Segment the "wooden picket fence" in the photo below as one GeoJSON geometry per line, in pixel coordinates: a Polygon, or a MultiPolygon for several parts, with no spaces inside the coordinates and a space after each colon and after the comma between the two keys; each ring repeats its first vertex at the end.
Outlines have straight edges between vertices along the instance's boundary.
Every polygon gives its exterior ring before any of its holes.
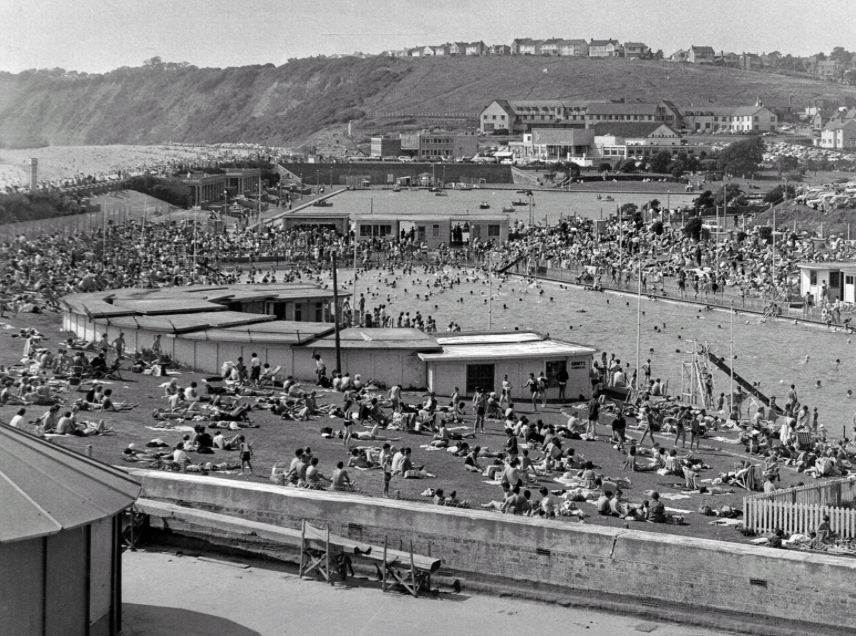
{"type": "Polygon", "coordinates": [[[856,481],[848,479],[837,479],[824,482],[802,486],[777,490],[772,493],[766,494],[761,493],[750,496],[749,498],[770,501],[797,504],[813,504],[837,507],[856,501],[856,481]]]}
{"type": "Polygon", "coordinates": [[[807,535],[816,530],[825,515],[829,514],[831,530],[837,533],[842,538],[848,539],[856,537],[856,510],[815,504],[797,504],[780,501],[771,501],[758,498],[746,497],[744,501],[744,527],[760,533],[772,532],[780,528],[787,534],[799,533],[807,535]]]}

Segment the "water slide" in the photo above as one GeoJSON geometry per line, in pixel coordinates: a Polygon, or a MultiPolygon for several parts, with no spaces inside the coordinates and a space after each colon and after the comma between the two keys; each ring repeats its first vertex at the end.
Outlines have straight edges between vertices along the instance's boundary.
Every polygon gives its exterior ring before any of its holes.
{"type": "Polygon", "coordinates": [[[496,271],[497,274],[503,274],[518,263],[525,259],[529,257],[528,251],[515,258],[508,262],[506,262],[497,266],[496,271]]]}
{"type": "MultiPolygon", "coordinates": [[[[754,397],[760,402],[767,406],[770,404],[770,398],[763,394],[759,389],[736,372],[733,372],[733,377],[735,382],[744,389],[746,393],[754,397]]],[[[731,378],[732,370],[725,362],[723,357],[719,357],[707,350],[707,355],[713,365],[731,378]]],[[[779,414],[783,413],[782,409],[777,404],[776,410],[779,414]]]]}
{"type": "Polygon", "coordinates": [[[513,183],[518,185],[539,186],[538,177],[531,171],[525,171],[513,166],[512,165],[511,171],[513,183]]]}

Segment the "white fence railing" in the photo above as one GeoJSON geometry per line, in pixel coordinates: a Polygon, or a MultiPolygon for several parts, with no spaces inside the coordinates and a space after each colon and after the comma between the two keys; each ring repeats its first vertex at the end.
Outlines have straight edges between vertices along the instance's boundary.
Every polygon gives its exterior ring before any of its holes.
{"type": "Polygon", "coordinates": [[[826,514],[830,516],[830,529],[842,538],[848,539],[856,537],[856,509],[840,508],[817,504],[798,504],[781,501],[773,501],[748,497],[744,501],[744,527],[760,533],[771,532],[781,528],[786,534],[800,533],[806,535],[816,530],[826,514]]]}

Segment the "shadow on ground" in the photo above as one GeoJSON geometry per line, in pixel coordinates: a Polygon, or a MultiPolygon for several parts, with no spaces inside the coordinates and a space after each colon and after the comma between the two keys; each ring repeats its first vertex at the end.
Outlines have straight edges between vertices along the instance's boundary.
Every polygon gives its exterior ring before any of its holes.
{"type": "Polygon", "coordinates": [[[227,619],[184,609],[124,603],[122,624],[124,636],[174,636],[178,634],[185,636],[259,636],[261,635],[257,632],[227,619]]]}

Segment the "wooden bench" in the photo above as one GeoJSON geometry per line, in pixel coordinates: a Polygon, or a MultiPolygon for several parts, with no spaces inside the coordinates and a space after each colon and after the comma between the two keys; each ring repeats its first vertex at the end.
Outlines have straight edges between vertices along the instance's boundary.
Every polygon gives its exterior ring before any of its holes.
{"type": "Polygon", "coordinates": [[[410,552],[390,549],[385,541],[383,551],[373,546],[330,533],[329,529],[315,526],[304,521],[300,530],[247,520],[228,515],[180,506],[176,504],[143,498],[139,498],[134,506],[137,512],[160,518],[166,521],[171,519],[206,530],[216,530],[298,547],[300,551],[299,577],[317,571],[328,582],[332,584],[331,575],[345,566],[347,559],[352,556],[374,561],[382,575],[382,590],[386,591],[389,580],[397,581],[409,593],[415,597],[422,589],[430,589],[431,575],[439,570],[441,563],[440,559],[414,554],[411,547],[410,552]]]}
{"type": "Polygon", "coordinates": [[[316,570],[328,582],[332,585],[331,559],[336,571],[340,571],[340,575],[344,580],[344,568],[350,555],[367,555],[371,553],[371,546],[355,542],[346,538],[329,533],[329,527],[323,528],[307,523],[304,519],[300,533],[300,547],[301,551],[299,569],[300,578],[316,570]]]}
{"type": "Polygon", "coordinates": [[[439,570],[442,560],[426,556],[414,554],[411,541],[410,552],[390,549],[385,540],[382,554],[377,548],[372,553],[360,555],[378,563],[382,573],[382,589],[385,593],[389,580],[395,580],[412,596],[417,597],[421,589],[430,590],[431,574],[439,570]]]}

